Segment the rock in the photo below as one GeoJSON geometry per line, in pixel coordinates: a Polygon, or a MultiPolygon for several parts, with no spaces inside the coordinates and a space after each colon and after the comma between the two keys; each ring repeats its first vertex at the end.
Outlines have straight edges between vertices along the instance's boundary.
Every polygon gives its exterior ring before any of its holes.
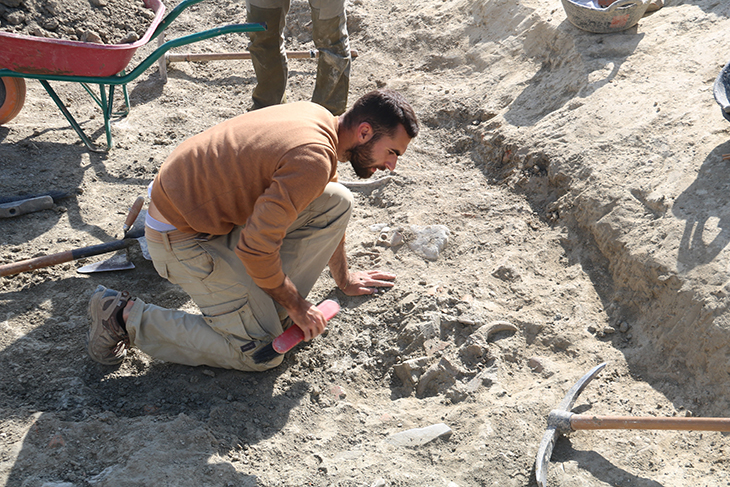
{"type": "Polygon", "coordinates": [[[619,326],[619,331],[622,333],[627,333],[630,327],[628,323],[624,321],[625,322],[621,322],[619,326]]]}
{"type": "Polygon", "coordinates": [[[446,247],[450,236],[450,232],[448,228],[442,225],[424,226],[413,225],[409,228],[413,233],[413,240],[408,242],[409,248],[418,255],[428,260],[433,261],[437,260],[441,251],[446,247]]]}
{"type": "Polygon", "coordinates": [[[118,43],[122,44],[129,43],[133,43],[139,40],[139,36],[136,32],[132,31],[131,31],[118,43]]]}
{"type": "Polygon", "coordinates": [[[519,273],[515,268],[508,266],[503,265],[496,268],[492,273],[493,276],[503,281],[508,282],[514,282],[522,278],[519,273]]]}
{"type": "Polygon", "coordinates": [[[389,247],[394,247],[403,244],[404,240],[403,235],[397,230],[392,229],[389,227],[384,227],[381,231],[376,242],[377,245],[389,247]]]}
{"type": "Polygon", "coordinates": [[[445,358],[441,358],[439,362],[432,365],[427,369],[419,379],[416,388],[416,392],[417,396],[422,397],[426,395],[426,393],[435,394],[443,393],[456,383],[456,376],[462,374],[462,371],[458,370],[450,361],[445,358]]]}
{"type": "Polygon", "coordinates": [[[528,360],[528,365],[533,372],[539,373],[543,371],[544,367],[540,360],[541,359],[535,358],[537,357],[533,357],[528,360]]]}
{"type": "Polygon", "coordinates": [[[8,13],[5,17],[9,24],[14,25],[18,25],[24,22],[25,22],[25,15],[23,12],[19,11],[8,13]]]}
{"type": "Polygon", "coordinates": [[[80,40],[84,42],[95,43],[100,44],[102,43],[101,38],[96,32],[90,31],[86,31],[81,35],[80,40]]]}
{"type": "Polygon", "coordinates": [[[445,423],[439,423],[434,425],[422,428],[417,428],[397,433],[386,439],[387,442],[395,446],[408,447],[415,447],[424,445],[440,437],[449,438],[453,431],[445,423]]]}
{"type": "Polygon", "coordinates": [[[419,358],[411,359],[396,365],[393,368],[394,372],[406,387],[414,387],[418,382],[421,375],[423,374],[424,368],[428,361],[428,357],[421,357],[419,358]]]}

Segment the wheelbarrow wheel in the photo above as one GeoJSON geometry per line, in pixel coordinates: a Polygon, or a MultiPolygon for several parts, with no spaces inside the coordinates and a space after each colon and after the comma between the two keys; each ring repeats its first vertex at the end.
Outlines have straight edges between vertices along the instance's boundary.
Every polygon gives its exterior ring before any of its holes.
{"type": "Polygon", "coordinates": [[[0,80],[0,126],[11,120],[19,113],[23,106],[25,100],[26,90],[26,84],[24,78],[10,77],[2,77],[0,80]]]}

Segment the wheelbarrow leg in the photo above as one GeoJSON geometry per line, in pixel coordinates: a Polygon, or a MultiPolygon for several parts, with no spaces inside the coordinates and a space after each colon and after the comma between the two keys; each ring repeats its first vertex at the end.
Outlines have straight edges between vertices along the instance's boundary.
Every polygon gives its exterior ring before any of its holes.
{"type": "Polygon", "coordinates": [[[106,132],[107,146],[110,150],[112,147],[111,126],[110,122],[112,113],[113,105],[114,85],[109,85],[109,98],[107,102],[105,85],[99,84],[100,90],[105,132],[106,132]]]}
{"type": "Polygon", "coordinates": [[[46,80],[39,80],[56,104],[72,127],[76,132],[89,150],[102,153],[107,151],[97,148],[93,143],[86,135],[83,130],[65,106],[55,91],[46,80]]]}

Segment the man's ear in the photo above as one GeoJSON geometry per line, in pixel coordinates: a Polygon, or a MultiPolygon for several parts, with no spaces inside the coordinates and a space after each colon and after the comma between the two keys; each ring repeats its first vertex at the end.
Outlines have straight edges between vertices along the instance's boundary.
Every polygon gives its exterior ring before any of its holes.
{"type": "Polygon", "coordinates": [[[360,144],[368,142],[372,138],[373,134],[373,130],[371,125],[367,122],[362,122],[358,125],[357,132],[357,140],[360,144]]]}

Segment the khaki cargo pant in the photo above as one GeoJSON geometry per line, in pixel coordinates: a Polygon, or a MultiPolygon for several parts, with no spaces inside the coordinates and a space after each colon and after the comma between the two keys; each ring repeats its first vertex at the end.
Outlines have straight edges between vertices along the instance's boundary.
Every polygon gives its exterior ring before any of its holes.
{"type": "MultiPolygon", "coordinates": [[[[172,310],[135,300],[126,324],[131,344],[156,359],[193,366],[203,365],[248,371],[266,370],[280,364],[284,356],[262,364],[255,364],[250,355],[283,332],[281,321],[287,314],[273,299],[253,283],[235,252],[241,227],[237,227],[229,234],[205,240],[198,235],[176,231],[161,233],[146,227],[148,249],[159,275],[184,288],[203,315],[177,310],[172,310]]],[[[350,217],[353,201],[351,192],[339,183],[328,183],[324,193],[306,208],[288,230],[280,251],[284,271],[305,298],[308,294],[343,237],[350,217]]]]}
{"type": "MultiPolygon", "coordinates": [[[[310,0],[314,46],[319,50],[318,67],[312,101],[323,106],[335,115],[344,113],[347,103],[351,64],[350,48],[346,22],[345,0],[310,0]]],[[[285,27],[285,19],[290,7],[290,0],[246,0],[247,12],[247,22],[267,22],[267,30],[263,32],[251,33],[249,49],[258,82],[253,93],[254,108],[260,108],[285,102],[285,95],[288,73],[287,59],[285,53],[283,32],[285,27]]]]}

